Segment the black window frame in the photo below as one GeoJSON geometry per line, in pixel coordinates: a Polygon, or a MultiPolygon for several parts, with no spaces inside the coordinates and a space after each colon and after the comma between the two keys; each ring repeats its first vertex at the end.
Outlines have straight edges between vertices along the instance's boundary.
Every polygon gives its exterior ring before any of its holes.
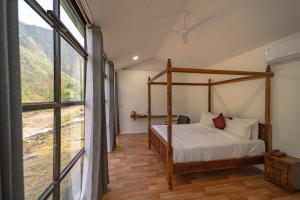
{"type": "MultiPolygon", "coordinates": [[[[76,154],[63,170],[61,170],[61,109],[67,107],[85,105],[86,89],[86,74],[88,54],[86,50],[87,46],[86,35],[86,29],[84,36],[84,47],[80,44],[60,19],[60,0],[53,0],[53,11],[45,11],[41,5],[35,0],[24,0],[41,18],[53,28],[53,37],[54,59],[54,87],[53,91],[54,95],[53,101],[48,102],[28,103],[22,103],[23,112],[27,112],[48,109],[52,109],[54,113],[53,139],[53,180],[40,196],[38,199],[43,200],[48,199],[52,194],[54,200],[60,200],[60,184],[80,158],[84,155],[85,151],[84,147],[76,154]],[[83,99],[78,101],[62,101],[61,98],[61,37],[84,58],[84,76],[83,99]]],[[[68,0],[74,11],[78,16],[84,25],[86,26],[87,22],[83,18],[82,14],[77,11],[81,10],[76,6],[76,3],[72,0],[68,0]]]]}

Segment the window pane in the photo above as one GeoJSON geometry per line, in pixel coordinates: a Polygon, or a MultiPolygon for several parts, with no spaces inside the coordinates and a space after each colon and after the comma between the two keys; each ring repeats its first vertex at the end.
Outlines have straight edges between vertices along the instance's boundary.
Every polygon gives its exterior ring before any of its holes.
{"type": "Polygon", "coordinates": [[[73,167],[66,177],[62,180],[60,187],[60,199],[63,200],[78,200],[80,199],[81,191],[82,178],[83,160],[83,156],[81,156],[81,157],[73,167]]]}
{"type": "Polygon", "coordinates": [[[52,194],[46,199],[49,200],[53,200],[53,194],[52,194]]]}
{"type": "Polygon", "coordinates": [[[35,0],[46,10],[53,10],[53,0],[35,0]]]}
{"type": "Polygon", "coordinates": [[[23,113],[23,149],[24,171],[25,192],[25,196],[27,200],[37,199],[42,193],[48,187],[52,181],[53,173],[53,122],[54,124],[53,110],[44,110],[42,111],[37,111],[27,112],[23,113]]]}
{"type": "Polygon", "coordinates": [[[66,107],[62,108],[61,115],[61,166],[61,170],[63,170],[67,165],[83,147],[84,145],[84,106],[73,106],[71,107],[66,107]]]}
{"type": "Polygon", "coordinates": [[[42,102],[53,101],[53,82],[54,76],[53,53],[53,32],[52,28],[29,7],[23,0],[19,0],[19,29],[20,51],[21,73],[22,95],[22,103],[35,102],[42,102]]]}
{"type": "Polygon", "coordinates": [[[74,49],[63,39],[61,39],[61,89],[62,101],[76,101],[83,100],[84,86],[84,58],[77,53],[75,49],[74,49]]]}
{"type": "Polygon", "coordinates": [[[60,13],[60,19],[73,35],[82,46],[83,48],[84,46],[84,39],[85,27],[81,20],[74,11],[67,0],[61,0],[60,13]]]}

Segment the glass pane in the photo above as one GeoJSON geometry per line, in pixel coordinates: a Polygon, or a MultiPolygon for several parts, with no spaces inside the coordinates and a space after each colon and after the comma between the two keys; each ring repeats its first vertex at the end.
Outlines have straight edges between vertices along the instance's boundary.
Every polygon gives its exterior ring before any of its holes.
{"type": "Polygon", "coordinates": [[[81,157],[73,167],[66,177],[62,180],[60,187],[60,199],[63,200],[78,200],[80,199],[81,191],[82,178],[83,160],[83,156],[81,156],[81,157]]]}
{"type": "Polygon", "coordinates": [[[53,200],[53,194],[52,194],[46,199],[49,200],[53,200]]]}
{"type": "Polygon", "coordinates": [[[46,10],[53,10],[53,0],[35,0],[46,10]]]}
{"type": "Polygon", "coordinates": [[[75,49],[74,49],[63,39],[61,39],[61,89],[62,101],[76,101],[83,100],[84,88],[84,58],[77,53],[75,49]]]}
{"type": "Polygon", "coordinates": [[[83,147],[84,145],[84,106],[73,106],[71,107],[66,107],[62,108],[61,115],[61,166],[61,170],[63,170],[67,165],[83,147]]]}
{"type": "Polygon", "coordinates": [[[70,5],[67,0],[61,0],[60,13],[60,18],[63,23],[69,30],[81,45],[84,47],[84,39],[85,27],[81,20],[75,13],[70,5]]]}
{"type": "Polygon", "coordinates": [[[52,28],[29,7],[23,0],[19,0],[19,29],[20,51],[21,73],[22,95],[22,103],[35,102],[44,102],[53,101],[53,84],[54,76],[53,53],[53,32],[52,28]]]}
{"type": "Polygon", "coordinates": [[[53,131],[54,115],[53,110],[45,110],[41,111],[37,111],[27,112],[23,113],[23,149],[24,171],[25,193],[25,199],[31,200],[39,197],[50,184],[52,182],[53,174],[53,131]]]}

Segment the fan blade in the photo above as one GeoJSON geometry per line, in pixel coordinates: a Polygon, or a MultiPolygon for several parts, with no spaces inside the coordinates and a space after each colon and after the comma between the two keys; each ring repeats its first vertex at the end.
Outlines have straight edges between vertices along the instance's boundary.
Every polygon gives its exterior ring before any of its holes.
{"type": "Polygon", "coordinates": [[[171,33],[175,33],[180,34],[182,32],[179,30],[173,30],[169,32],[171,33]]]}
{"type": "Polygon", "coordinates": [[[173,18],[174,19],[178,19],[182,16],[184,15],[182,13],[184,12],[180,9],[173,9],[175,10],[170,10],[161,14],[162,15],[154,16],[152,19],[156,21],[164,20],[168,21],[173,18]]]}
{"type": "Polygon", "coordinates": [[[204,23],[205,23],[215,17],[215,15],[211,15],[213,16],[210,16],[206,18],[205,19],[200,21],[196,23],[190,27],[185,30],[188,32],[189,32],[197,28],[204,23]]]}
{"type": "Polygon", "coordinates": [[[181,37],[184,44],[187,44],[188,42],[188,33],[183,33],[185,34],[181,34],[181,37]]]}

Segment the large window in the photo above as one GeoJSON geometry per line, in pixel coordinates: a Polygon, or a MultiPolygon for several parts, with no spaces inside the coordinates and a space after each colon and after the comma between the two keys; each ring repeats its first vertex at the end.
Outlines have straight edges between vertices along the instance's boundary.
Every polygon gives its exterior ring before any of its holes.
{"type": "Polygon", "coordinates": [[[70,0],[19,0],[19,33],[23,113],[23,151],[25,196],[26,200],[44,199],[65,200],[74,200],[79,199],[81,192],[82,172],[84,148],[84,131],[85,74],[87,54],[85,50],[85,24],[70,0]],[[62,23],[61,27],[53,26],[62,23]]]}

